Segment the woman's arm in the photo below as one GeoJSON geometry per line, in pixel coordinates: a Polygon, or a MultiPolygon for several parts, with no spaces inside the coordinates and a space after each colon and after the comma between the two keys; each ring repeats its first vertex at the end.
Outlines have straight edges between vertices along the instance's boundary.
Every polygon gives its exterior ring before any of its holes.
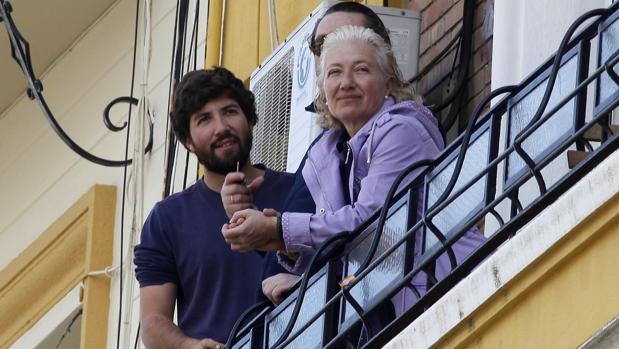
{"type": "MultiPolygon", "coordinates": [[[[283,235],[287,251],[297,253],[300,257],[295,261],[280,255],[280,262],[289,270],[294,273],[299,273],[303,271],[317,247],[332,235],[342,231],[352,231],[381,207],[384,202],[387,192],[395,179],[405,167],[422,159],[432,159],[437,155],[440,149],[429,135],[424,125],[412,117],[402,116],[396,118],[375,130],[373,149],[367,149],[372,153],[367,175],[361,180],[357,200],[351,205],[344,206],[335,211],[315,214],[293,213],[285,212],[282,217],[283,229],[283,235]]],[[[411,174],[408,178],[412,179],[422,168],[411,174]]],[[[355,161],[367,161],[364,157],[355,161]]]]}

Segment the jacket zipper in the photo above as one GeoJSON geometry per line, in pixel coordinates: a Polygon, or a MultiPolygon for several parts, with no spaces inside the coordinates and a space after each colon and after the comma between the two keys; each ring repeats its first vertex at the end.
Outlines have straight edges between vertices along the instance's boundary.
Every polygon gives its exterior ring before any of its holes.
{"type": "Polygon", "coordinates": [[[322,185],[320,181],[320,177],[317,170],[314,162],[311,156],[311,153],[309,153],[307,158],[310,162],[312,166],[312,168],[315,174],[316,180],[320,189],[321,194],[323,198],[323,200],[328,206],[330,211],[334,211],[331,206],[329,201],[327,199],[322,185]]]}
{"type": "Polygon", "coordinates": [[[345,161],[345,166],[348,167],[349,155],[351,159],[351,167],[350,165],[347,181],[347,183],[342,184],[348,186],[348,193],[351,204],[355,202],[354,185],[354,155],[351,154],[351,148],[350,143],[346,142],[347,149],[345,161]],[[352,182],[352,187],[351,185],[352,182]]]}

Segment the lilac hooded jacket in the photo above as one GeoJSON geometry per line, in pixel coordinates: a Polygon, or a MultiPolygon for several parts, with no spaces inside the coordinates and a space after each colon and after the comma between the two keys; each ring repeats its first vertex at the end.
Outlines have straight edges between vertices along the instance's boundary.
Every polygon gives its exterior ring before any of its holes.
{"type": "MultiPolygon", "coordinates": [[[[435,158],[444,147],[436,119],[427,108],[413,101],[405,101],[396,103],[389,97],[381,108],[348,142],[351,149],[352,165],[349,181],[350,205],[346,205],[340,172],[341,155],[335,148],[340,139],[342,130],[330,129],[308,151],[306,163],[302,170],[303,177],[316,205],[316,214],[304,213],[284,212],[282,216],[283,236],[287,251],[298,254],[296,262],[289,259],[283,254],[279,255],[280,263],[291,272],[301,274],[307,266],[316,249],[329,237],[342,231],[352,231],[381,207],[392,184],[401,171],[409,165],[420,160],[435,158]]],[[[467,256],[473,248],[484,240],[479,233],[469,232],[453,247],[458,261],[467,256]]],[[[450,269],[448,258],[440,258],[437,267],[437,278],[443,278],[450,269]]],[[[418,204],[417,217],[421,216],[423,205],[418,204]]],[[[423,289],[424,282],[417,280],[412,281],[423,289]]],[[[413,179],[422,168],[411,174],[408,178],[413,179]]],[[[418,242],[414,245],[420,246],[418,235],[418,242]]]]}

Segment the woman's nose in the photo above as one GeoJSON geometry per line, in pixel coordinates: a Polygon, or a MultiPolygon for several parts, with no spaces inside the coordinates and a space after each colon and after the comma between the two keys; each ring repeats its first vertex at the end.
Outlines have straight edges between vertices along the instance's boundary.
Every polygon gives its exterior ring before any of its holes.
{"type": "Polygon", "coordinates": [[[351,88],[355,85],[355,83],[353,75],[349,73],[344,73],[346,74],[342,74],[342,78],[341,82],[340,87],[344,89],[351,88]]]}

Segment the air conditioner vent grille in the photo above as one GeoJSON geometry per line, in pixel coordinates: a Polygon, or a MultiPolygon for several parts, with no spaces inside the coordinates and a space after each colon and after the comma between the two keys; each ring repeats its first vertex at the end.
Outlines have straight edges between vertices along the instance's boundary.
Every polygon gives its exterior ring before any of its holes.
{"type": "Polygon", "coordinates": [[[293,58],[294,49],[290,49],[254,86],[253,91],[256,98],[256,107],[259,120],[254,130],[253,147],[251,154],[252,163],[261,163],[274,170],[282,171],[286,170],[291,107],[293,58]]]}

